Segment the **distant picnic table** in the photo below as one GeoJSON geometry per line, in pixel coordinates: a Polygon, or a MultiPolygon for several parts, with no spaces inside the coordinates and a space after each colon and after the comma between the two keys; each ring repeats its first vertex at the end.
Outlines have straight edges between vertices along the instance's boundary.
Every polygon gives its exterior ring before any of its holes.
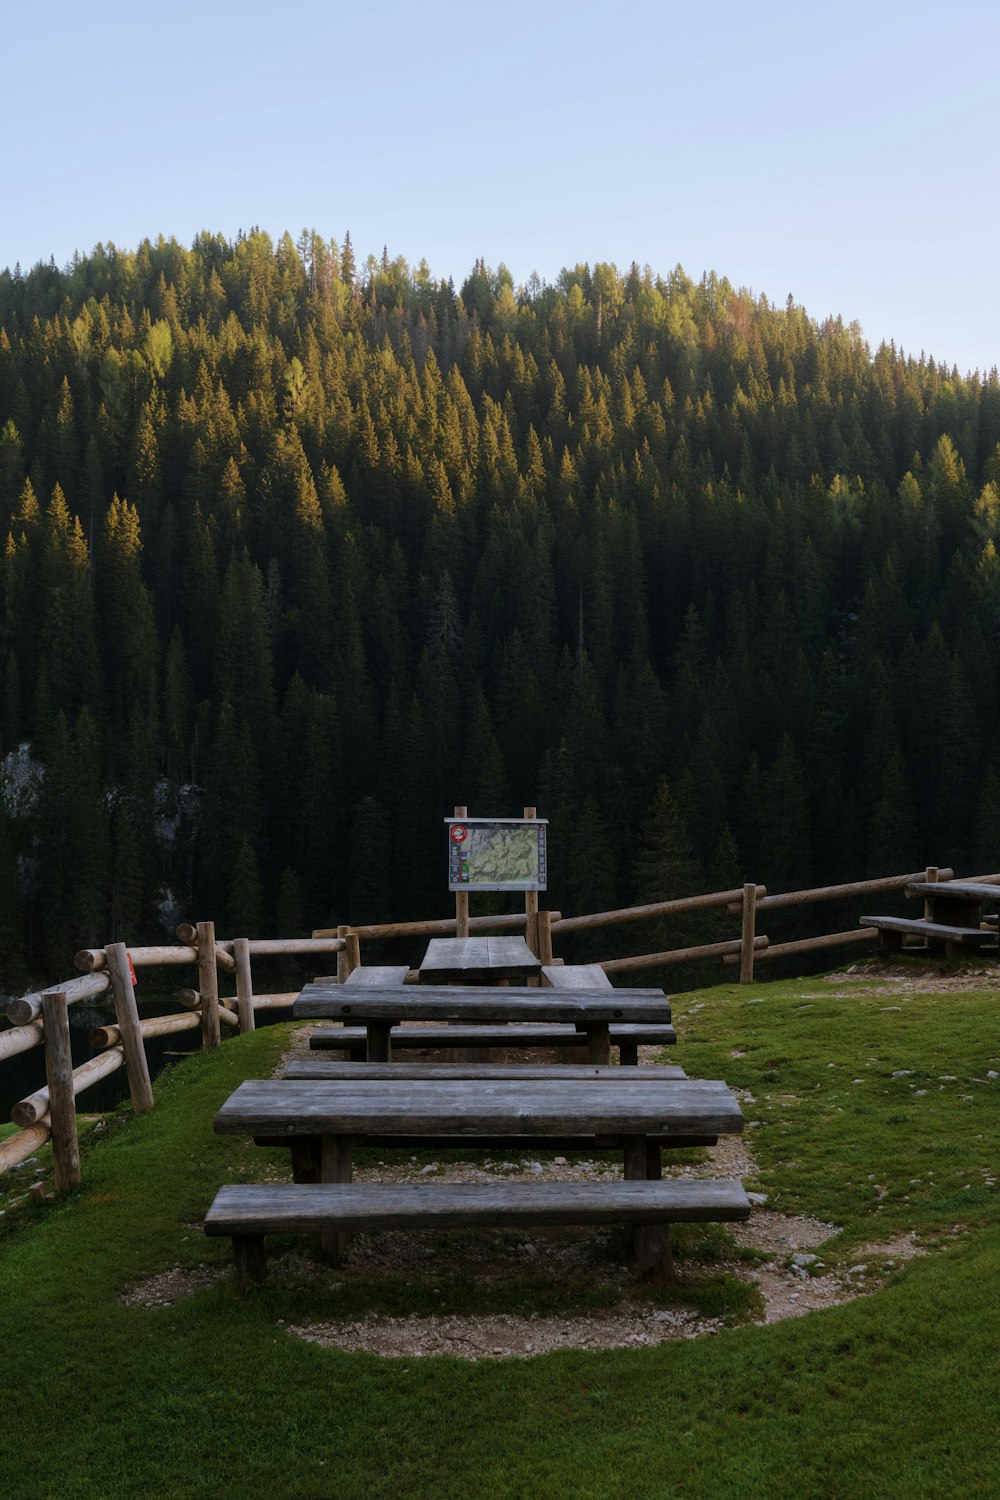
{"type": "Polygon", "coordinates": [[[909,939],[909,949],[931,953],[942,952],[949,958],[957,957],[964,951],[974,950],[983,951],[996,950],[998,938],[995,916],[992,921],[983,913],[986,906],[998,907],[1000,888],[992,884],[973,881],[913,881],[904,889],[908,898],[924,900],[925,914],[923,918],[904,918],[889,916],[861,916],[862,925],[877,928],[881,947],[890,951],[901,952],[909,939]]]}

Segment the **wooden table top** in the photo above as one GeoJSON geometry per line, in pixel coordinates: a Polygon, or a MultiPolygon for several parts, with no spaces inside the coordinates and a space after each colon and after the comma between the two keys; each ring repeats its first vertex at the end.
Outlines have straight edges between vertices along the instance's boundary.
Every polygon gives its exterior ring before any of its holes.
{"type": "Polygon", "coordinates": [[[597,1025],[618,1021],[640,1023],[670,1023],[671,1008],[661,988],[556,990],[542,989],[507,990],[488,986],[396,986],[365,988],[315,983],[306,985],[292,1006],[293,1019],[413,1021],[422,1020],[485,1022],[514,1021],[543,1022],[570,1022],[580,1025],[597,1025]]]}
{"type": "Polygon", "coordinates": [[[457,981],[469,983],[479,981],[486,982],[537,976],[541,969],[540,961],[520,935],[476,938],[438,938],[430,941],[425,955],[418,968],[421,984],[457,981]]]}
{"type": "Polygon", "coordinates": [[[248,1080],[241,1085],[215,1116],[215,1131],[289,1138],[329,1135],[558,1135],[689,1135],[701,1137],[741,1132],[744,1120],[737,1100],[722,1081],[679,1079],[666,1087],[657,1079],[599,1078],[583,1086],[576,1080],[491,1080],[473,1084],[470,1080],[368,1080],[348,1081],[248,1080]]]}
{"type": "Polygon", "coordinates": [[[922,881],[912,883],[906,886],[906,895],[963,899],[974,902],[991,901],[995,902],[1000,901],[1000,886],[981,882],[967,881],[928,882],[922,881]]]}

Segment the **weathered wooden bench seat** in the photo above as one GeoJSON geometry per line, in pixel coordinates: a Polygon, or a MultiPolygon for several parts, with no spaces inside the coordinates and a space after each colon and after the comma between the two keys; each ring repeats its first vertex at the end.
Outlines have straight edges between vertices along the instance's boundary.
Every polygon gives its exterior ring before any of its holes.
{"type": "MultiPolygon", "coordinates": [[[[220,1189],[205,1219],[205,1234],[232,1237],[237,1278],[242,1285],[265,1276],[264,1237],[269,1234],[320,1233],[326,1237],[373,1229],[403,1228],[439,1230],[472,1226],[497,1228],[558,1224],[603,1224],[668,1225],[673,1222],[745,1220],[751,1208],[741,1183],[734,1180],[669,1179],[664,1181],[620,1181],[592,1183],[546,1183],[511,1181],[469,1184],[306,1184],[229,1185],[220,1189]]],[[[670,1254],[661,1241],[637,1235],[636,1250],[641,1269],[655,1269],[655,1263],[641,1264],[650,1244],[658,1255],[670,1254]]]]}
{"type": "Polygon", "coordinates": [[[343,982],[355,988],[373,988],[377,989],[407,982],[407,977],[410,971],[407,965],[395,966],[373,966],[363,965],[355,969],[343,982]]]}
{"type": "MultiPolygon", "coordinates": [[[[394,1026],[391,1033],[391,1049],[514,1048],[545,1048],[588,1047],[587,1034],[566,1023],[510,1023],[492,1026],[485,1024],[437,1024],[422,1026],[394,1026]]],[[[663,1046],[676,1044],[676,1031],[671,1024],[614,1023],[609,1027],[611,1047],[618,1047],[620,1062],[625,1065],[636,1065],[639,1045],[663,1046]]],[[[336,1049],[360,1058],[366,1056],[367,1032],[363,1026],[317,1027],[310,1040],[311,1050],[336,1049]]]]}
{"type": "Polygon", "coordinates": [[[543,986],[559,989],[613,989],[612,984],[606,973],[599,964],[574,965],[555,964],[543,966],[541,972],[543,986]]]}
{"type": "Polygon", "coordinates": [[[997,935],[991,930],[980,927],[960,927],[926,920],[883,916],[860,916],[861,926],[877,928],[881,946],[896,952],[903,950],[903,940],[907,935],[923,938],[928,952],[943,947],[950,958],[954,950],[965,948],[980,948],[994,944],[997,935]]]}
{"type": "MultiPolygon", "coordinates": [[[[314,1058],[294,1060],[286,1064],[283,1075],[286,1079],[329,1080],[354,1080],[369,1079],[403,1081],[410,1079],[467,1079],[471,1081],[542,1080],[548,1078],[588,1080],[605,1077],[624,1077],[619,1066],[584,1063],[520,1063],[456,1062],[434,1063],[392,1062],[386,1063],[346,1062],[318,1056],[314,1058]]],[[[685,1069],[675,1066],[657,1065],[652,1067],[636,1067],[629,1070],[629,1078],[653,1078],[667,1082],[686,1078],[685,1069]]]]}

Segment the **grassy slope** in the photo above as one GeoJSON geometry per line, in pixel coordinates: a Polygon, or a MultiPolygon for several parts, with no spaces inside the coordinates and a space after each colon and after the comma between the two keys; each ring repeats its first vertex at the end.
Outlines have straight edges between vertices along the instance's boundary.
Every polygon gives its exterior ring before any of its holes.
{"type": "MultiPolygon", "coordinates": [[[[122,1287],[169,1265],[226,1260],[228,1246],[204,1240],[196,1224],[220,1182],[259,1176],[265,1153],[212,1135],[211,1115],[241,1078],[269,1072],[285,1028],[271,1028],[185,1062],[160,1086],[154,1115],[118,1123],[88,1150],[83,1190],[56,1205],[24,1207],[0,1222],[0,1366],[6,1391],[0,1493],[15,1500],[49,1497],[456,1496],[848,1497],[994,1495],[1000,1466],[1000,1302],[994,1290],[1000,1255],[994,1188],[984,1180],[997,1164],[998,1038],[995,991],[948,996],[825,998],[830,986],[812,981],[703,991],[676,1003],[683,1041],[676,1054],[692,1074],[726,1077],[755,1095],[746,1108],[762,1184],[775,1206],[840,1222],[845,1233],[823,1252],[828,1263],[871,1240],[914,1227],[942,1248],[905,1268],[876,1296],[777,1326],[735,1328],[711,1339],[608,1354],[560,1353],[525,1361],[386,1360],[319,1349],[288,1336],[281,1321],[354,1310],[369,1294],[349,1282],[340,1293],[309,1279],[240,1298],[228,1279],[168,1309],[127,1309],[116,1301],[122,1287]]],[[[445,1311],[475,1304],[475,1288],[448,1287],[445,1311]]]]}

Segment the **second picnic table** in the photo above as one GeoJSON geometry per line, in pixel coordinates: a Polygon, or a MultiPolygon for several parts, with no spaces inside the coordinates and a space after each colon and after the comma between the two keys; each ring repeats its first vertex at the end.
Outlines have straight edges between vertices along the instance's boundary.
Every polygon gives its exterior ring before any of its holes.
{"type": "Polygon", "coordinates": [[[610,1025],[614,1022],[657,1023],[670,1022],[670,1006],[662,989],[542,989],[513,991],[487,986],[409,986],[402,983],[366,988],[317,981],[304,987],[292,1009],[293,1019],[343,1021],[366,1026],[368,1062],[389,1061],[392,1026],[408,1021],[495,1022],[568,1022],[588,1036],[588,1053],[593,1061],[607,1061],[610,1047],[610,1025]]]}

